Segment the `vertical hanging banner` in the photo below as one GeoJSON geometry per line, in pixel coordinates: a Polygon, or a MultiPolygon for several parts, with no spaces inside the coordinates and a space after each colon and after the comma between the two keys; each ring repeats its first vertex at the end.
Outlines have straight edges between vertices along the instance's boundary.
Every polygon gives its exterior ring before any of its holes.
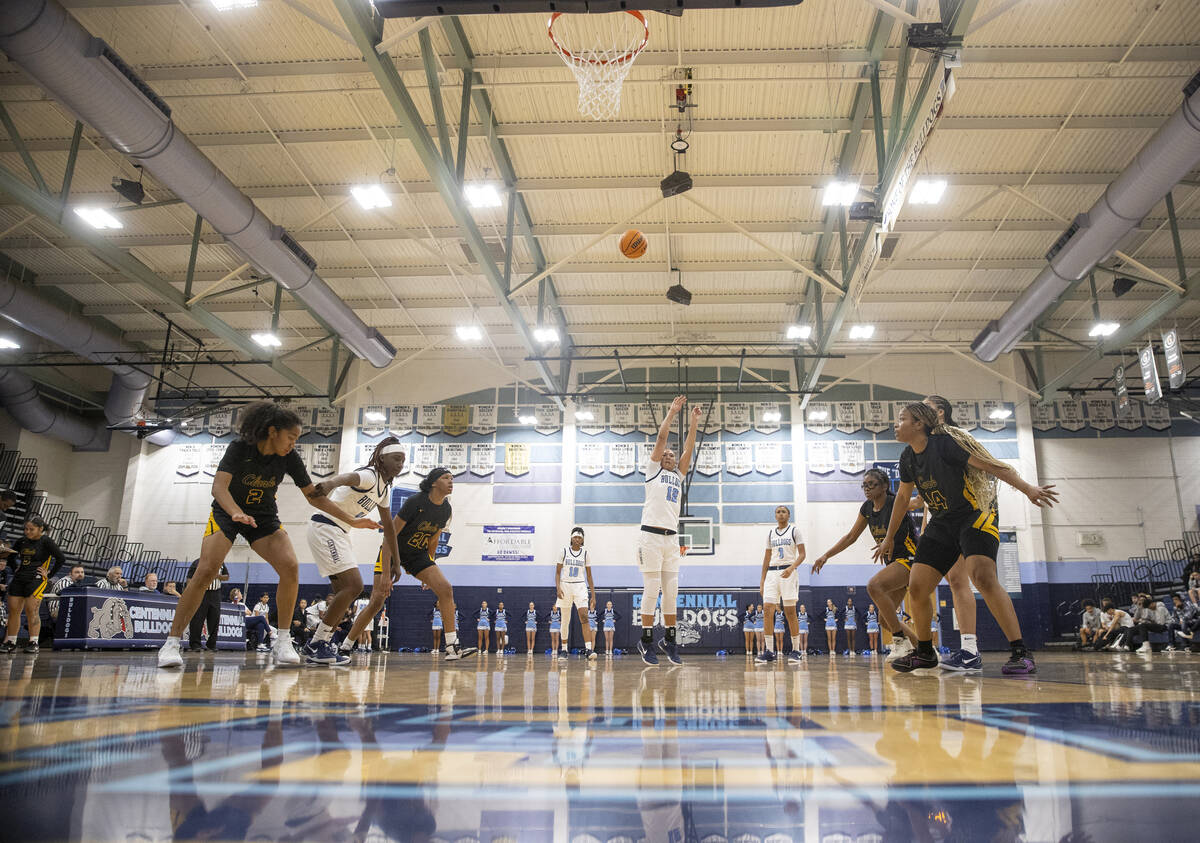
{"type": "Polygon", "coordinates": [[[457,442],[455,443],[445,443],[442,447],[442,464],[456,476],[465,473],[468,467],[467,443],[457,442]]]}
{"type": "MultiPolygon", "coordinates": [[[[204,428],[202,420],[192,419],[182,419],[179,426],[180,433],[189,437],[195,436],[203,432],[204,428]]],[[[305,427],[309,427],[306,423],[305,427]]]]}
{"type": "Polygon", "coordinates": [[[308,467],[312,476],[322,478],[331,476],[337,473],[339,445],[332,443],[315,443],[313,447],[311,461],[308,467]]]}
{"type": "Polygon", "coordinates": [[[819,434],[827,433],[832,430],[833,424],[830,404],[824,403],[810,402],[805,410],[805,423],[808,431],[819,434]]]}
{"type": "Polygon", "coordinates": [[[981,401],[981,408],[979,424],[983,429],[993,432],[997,432],[1003,429],[1011,414],[1006,417],[994,417],[994,415],[1007,409],[1002,401],[991,399],[981,401]]]}
{"type": "Polygon", "coordinates": [[[755,469],[759,474],[772,475],[780,472],[782,467],[782,447],[780,442],[756,442],[754,446],[755,469]]]}
{"type": "Polygon", "coordinates": [[[581,475],[592,477],[601,474],[604,470],[604,447],[603,443],[583,442],[578,444],[578,471],[581,475]]]}
{"type": "Polygon", "coordinates": [[[650,458],[653,452],[654,444],[650,442],[643,442],[638,444],[637,449],[637,459],[638,469],[641,474],[648,474],[648,468],[650,464],[650,458]]]}
{"type": "Polygon", "coordinates": [[[901,413],[911,401],[894,401],[892,404],[892,416],[893,422],[899,422],[901,415],[901,413]]]}
{"type": "Polygon", "coordinates": [[[649,402],[643,402],[636,405],[637,431],[650,435],[656,435],[658,427],[663,418],[658,414],[657,408],[649,402]]]}
{"type": "Polygon", "coordinates": [[[438,443],[417,443],[413,445],[412,464],[413,473],[421,476],[425,476],[438,465],[440,449],[438,443]]]}
{"type": "Polygon", "coordinates": [[[711,476],[718,474],[721,468],[721,445],[717,442],[703,442],[698,447],[696,462],[696,470],[700,475],[711,476]]]}
{"type": "MultiPolygon", "coordinates": [[[[585,417],[577,421],[577,429],[582,433],[589,436],[596,436],[604,431],[606,422],[605,405],[594,402],[587,402],[580,405],[579,412],[585,417]]],[[[601,466],[604,460],[601,456],[601,466]]]]}
{"type": "Polygon", "coordinates": [[[1142,403],[1131,401],[1125,413],[1118,415],[1117,422],[1117,426],[1122,429],[1130,431],[1139,430],[1143,425],[1142,403]]]}
{"type": "Polygon", "coordinates": [[[463,404],[448,404],[444,406],[443,419],[443,428],[446,433],[453,436],[459,436],[466,433],[470,425],[470,406],[463,404]]]}
{"type": "Polygon", "coordinates": [[[183,477],[192,477],[200,473],[203,445],[197,443],[181,445],[175,449],[177,455],[176,474],[183,477]]]}
{"type": "Polygon", "coordinates": [[[1116,401],[1118,418],[1128,415],[1130,411],[1131,403],[1128,393],[1124,366],[1118,366],[1113,369],[1114,391],[1116,401]]]}
{"type": "Polygon", "coordinates": [[[1139,361],[1146,400],[1149,404],[1153,404],[1162,398],[1162,394],[1158,376],[1156,362],[1152,344],[1150,344],[1139,353],[1139,361]]]}
{"type": "Polygon", "coordinates": [[[384,405],[372,404],[360,408],[360,417],[359,428],[362,434],[371,437],[377,437],[384,432],[387,420],[384,405]]]}
{"type": "Polygon", "coordinates": [[[954,422],[956,426],[969,431],[975,429],[980,423],[979,409],[976,402],[966,400],[952,401],[954,422]]]}
{"type": "Polygon", "coordinates": [[[413,429],[415,413],[415,405],[405,404],[398,404],[389,406],[388,413],[388,430],[393,436],[402,437],[409,435],[413,429]]]}
{"type": "Polygon", "coordinates": [[[1178,342],[1177,332],[1175,328],[1162,332],[1162,337],[1170,389],[1181,389],[1185,379],[1185,370],[1178,342]]]}
{"type": "Polygon", "coordinates": [[[355,468],[365,467],[370,461],[376,447],[376,443],[366,442],[361,442],[356,447],[352,467],[355,468]]]}
{"type": "Polygon", "coordinates": [[[838,402],[834,405],[836,412],[836,429],[840,432],[847,435],[855,433],[862,428],[861,415],[861,405],[857,402],[838,402]]]}
{"type": "Polygon", "coordinates": [[[707,436],[714,435],[720,431],[723,423],[722,416],[722,404],[706,401],[699,404],[702,411],[699,429],[707,436]]]}
{"type": "Polygon", "coordinates": [[[530,449],[527,443],[505,443],[505,473],[511,476],[522,476],[530,472],[530,449]]]}
{"type": "Polygon", "coordinates": [[[808,468],[811,473],[822,475],[832,472],[835,466],[834,447],[833,441],[809,441],[808,446],[808,468]]]}
{"type": "Polygon", "coordinates": [[[730,475],[740,476],[748,474],[753,468],[753,459],[751,443],[747,442],[727,442],[725,445],[726,469],[730,475]]]}
{"type": "Polygon", "coordinates": [[[863,406],[863,425],[869,432],[880,433],[889,429],[888,408],[887,403],[880,401],[868,401],[863,406]]]}
{"type": "Polygon", "coordinates": [[[1059,426],[1066,430],[1076,432],[1082,430],[1085,425],[1081,402],[1073,397],[1056,401],[1059,426]]]}
{"type": "Polygon", "coordinates": [[[442,404],[430,404],[428,405],[421,405],[418,409],[417,423],[416,428],[419,433],[426,436],[441,432],[442,426],[442,404]]]}
{"type": "Polygon", "coordinates": [[[757,432],[767,434],[777,432],[780,428],[781,411],[778,403],[761,402],[754,405],[754,428],[757,432]]]}
{"type": "Polygon", "coordinates": [[[227,447],[224,443],[214,443],[205,444],[202,455],[201,468],[202,472],[209,476],[215,476],[221,460],[227,447]]]}
{"type": "Polygon", "coordinates": [[[496,446],[491,443],[472,443],[470,447],[470,470],[472,474],[479,476],[487,476],[494,474],[496,457],[495,452],[496,446]]]}
{"type": "Polygon", "coordinates": [[[314,432],[326,438],[333,437],[340,432],[342,424],[342,408],[327,406],[318,406],[315,413],[314,432]]]}
{"type": "Polygon", "coordinates": [[[632,432],[636,427],[635,405],[627,402],[620,402],[609,405],[609,430],[618,435],[626,435],[632,432]]]}
{"type": "Polygon", "coordinates": [[[841,440],[837,442],[838,461],[839,467],[842,472],[849,474],[857,474],[865,471],[864,444],[863,440],[841,440]]]}
{"type": "Polygon", "coordinates": [[[743,434],[751,429],[751,405],[746,402],[729,402],[724,404],[724,417],[723,424],[726,431],[733,434],[743,434]]]}
{"type": "Polygon", "coordinates": [[[535,429],[539,434],[550,435],[558,432],[562,425],[562,417],[561,412],[555,404],[540,404],[535,406],[535,429]]]}
{"type": "Polygon", "coordinates": [[[470,428],[472,432],[482,435],[490,435],[495,433],[497,428],[497,404],[479,404],[471,406],[471,419],[470,428]]]}
{"type": "Polygon", "coordinates": [[[616,476],[625,477],[634,473],[636,466],[636,448],[635,443],[613,443],[609,449],[609,471],[616,476]]]}
{"type": "Polygon", "coordinates": [[[1168,429],[1171,425],[1169,406],[1165,403],[1152,404],[1144,405],[1143,409],[1146,426],[1154,430],[1163,431],[1168,429]]]}
{"type": "Polygon", "coordinates": [[[1115,426],[1114,409],[1112,400],[1107,398],[1087,398],[1086,404],[1089,420],[1089,425],[1093,430],[1103,431],[1111,429],[1115,426]]]}
{"type": "Polygon", "coordinates": [[[1040,404],[1031,404],[1031,422],[1034,429],[1040,431],[1047,431],[1051,430],[1056,426],[1055,409],[1053,404],[1049,403],[1040,404]]]}
{"type": "Polygon", "coordinates": [[[208,416],[206,426],[210,435],[220,438],[229,435],[232,429],[233,413],[232,409],[223,409],[212,412],[208,416]]]}

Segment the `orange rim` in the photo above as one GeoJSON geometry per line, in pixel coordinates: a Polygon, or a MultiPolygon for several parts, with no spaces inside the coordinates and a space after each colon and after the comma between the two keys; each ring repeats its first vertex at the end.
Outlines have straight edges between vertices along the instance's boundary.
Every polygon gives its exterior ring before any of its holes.
{"type": "Polygon", "coordinates": [[[579,61],[590,64],[603,65],[611,63],[619,64],[632,60],[644,49],[648,42],[649,32],[648,24],[641,11],[623,10],[623,13],[631,15],[641,23],[643,28],[643,40],[637,47],[621,56],[613,59],[585,59],[577,56],[559,43],[555,37],[553,29],[555,21],[565,13],[557,12],[553,13],[549,19],[547,27],[550,39],[561,56],[572,61],[579,61]]]}

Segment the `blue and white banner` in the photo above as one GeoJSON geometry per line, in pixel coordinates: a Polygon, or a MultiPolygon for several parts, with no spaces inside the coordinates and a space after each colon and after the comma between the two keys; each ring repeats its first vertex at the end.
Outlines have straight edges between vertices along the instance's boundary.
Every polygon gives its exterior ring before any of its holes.
{"type": "Polygon", "coordinates": [[[535,530],[534,525],[483,525],[484,548],[482,556],[482,561],[513,562],[530,562],[534,561],[533,545],[535,530]]]}
{"type": "Polygon", "coordinates": [[[398,437],[404,437],[411,433],[413,429],[416,409],[414,405],[404,404],[391,405],[388,411],[388,429],[391,434],[398,437]]]}

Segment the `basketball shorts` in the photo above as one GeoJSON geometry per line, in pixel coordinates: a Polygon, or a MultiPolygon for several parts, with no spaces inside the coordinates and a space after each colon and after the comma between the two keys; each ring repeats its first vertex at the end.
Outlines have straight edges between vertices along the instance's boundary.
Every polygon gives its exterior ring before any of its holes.
{"type": "Polygon", "coordinates": [[[781,570],[768,570],[763,585],[763,599],[765,603],[777,605],[793,605],[798,602],[799,586],[799,579],[798,572],[794,571],[789,577],[783,579],[781,570]]]}
{"type": "MultiPolygon", "coordinates": [[[[409,553],[402,550],[400,565],[406,572],[415,577],[424,570],[436,564],[433,558],[419,551],[409,553]]],[[[382,548],[377,554],[374,574],[383,574],[382,548]]]]}
{"type": "Polygon", "coordinates": [[[321,577],[331,577],[354,568],[353,550],[349,534],[338,526],[311,520],[307,529],[307,543],[321,577]]]}
{"type": "Polygon", "coordinates": [[[556,604],[560,610],[570,611],[573,607],[586,610],[589,604],[587,583],[571,583],[565,582],[560,584],[563,596],[556,604]]]}
{"type": "Polygon", "coordinates": [[[16,574],[9,586],[7,591],[8,597],[19,598],[42,598],[47,588],[47,580],[34,572],[26,575],[16,574]]]}
{"type": "Polygon", "coordinates": [[[204,535],[206,537],[220,532],[231,542],[235,542],[238,536],[244,537],[248,544],[252,545],[258,540],[271,535],[283,529],[277,515],[251,513],[247,513],[255,519],[257,526],[253,527],[236,522],[221,509],[214,507],[211,512],[204,535]]]}
{"type": "Polygon", "coordinates": [[[639,530],[637,548],[638,568],[643,573],[678,572],[680,564],[679,541],[676,535],[660,535],[639,530]]]}
{"type": "Polygon", "coordinates": [[[973,511],[960,515],[945,515],[932,519],[921,536],[913,562],[928,565],[946,576],[959,557],[982,556],[995,560],[998,552],[999,538],[995,510],[986,513],[973,511]]]}

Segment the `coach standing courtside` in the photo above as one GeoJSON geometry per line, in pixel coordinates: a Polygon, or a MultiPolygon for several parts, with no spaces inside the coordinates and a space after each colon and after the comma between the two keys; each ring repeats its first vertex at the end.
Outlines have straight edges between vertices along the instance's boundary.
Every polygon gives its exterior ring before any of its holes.
{"type": "MultiPolygon", "coordinates": [[[[204,592],[201,602],[190,622],[189,629],[189,650],[200,651],[201,630],[207,621],[208,635],[206,645],[210,651],[215,651],[217,647],[222,583],[230,579],[230,575],[225,565],[222,563],[218,576],[211,581],[204,592]]],[[[194,576],[199,563],[199,558],[193,562],[188,571],[187,577],[188,581],[194,576]]]]}

